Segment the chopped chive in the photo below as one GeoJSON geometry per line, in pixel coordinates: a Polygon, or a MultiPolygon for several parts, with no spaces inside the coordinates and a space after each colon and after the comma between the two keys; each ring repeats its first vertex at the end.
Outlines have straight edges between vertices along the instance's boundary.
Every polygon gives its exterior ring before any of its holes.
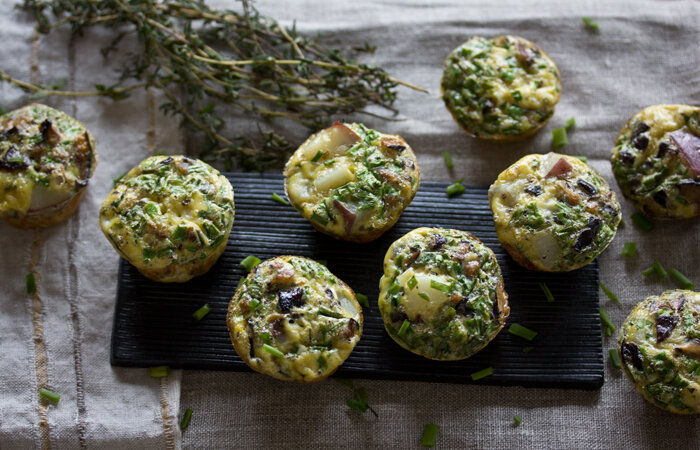
{"type": "Polygon", "coordinates": [[[523,348],[523,353],[527,353],[531,352],[534,348],[533,346],[528,346],[523,348]]]}
{"type": "Polygon", "coordinates": [[[165,377],[169,374],[169,370],[170,370],[169,366],[163,365],[165,366],[161,366],[151,367],[150,370],[150,376],[154,378],[160,378],[165,377]]]}
{"type": "Polygon", "coordinates": [[[144,211],[150,216],[153,217],[159,213],[157,206],[153,203],[149,203],[144,207],[144,211]]]}
{"type": "Polygon", "coordinates": [[[346,401],[347,406],[354,410],[361,412],[365,412],[368,408],[369,407],[365,404],[354,398],[351,398],[347,400],[346,401]]]}
{"type": "Polygon", "coordinates": [[[318,309],[318,314],[321,315],[336,318],[343,318],[344,316],[340,313],[333,311],[329,309],[324,306],[320,306],[318,309]]]}
{"type": "Polygon", "coordinates": [[[406,333],[410,326],[410,321],[406,320],[404,320],[397,334],[400,336],[404,335],[406,333]]]}
{"type": "Polygon", "coordinates": [[[457,182],[455,183],[450,185],[446,188],[446,192],[448,196],[450,196],[462,193],[467,189],[460,183],[462,182],[457,182]]]}
{"type": "Polygon", "coordinates": [[[399,292],[400,288],[400,286],[395,280],[390,287],[388,291],[389,295],[393,295],[399,292]]]}
{"type": "Polygon", "coordinates": [[[193,313],[193,318],[198,321],[205,317],[211,310],[210,306],[207,304],[205,304],[193,313]]]}
{"type": "Polygon", "coordinates": [[[50,390],[44,388],[40,388],[39,395],[44,398],[49,400],[55,403],[58,403],[60,399],[60,395],[50,390]]]}
{"type": "Polygon", "coordinates": [[[609,355],[611,363],[612,363],[613,367],[619,370],[621,369],[621,365],[619,357],[619,355],[616,349],[610,349],[609,351],[609,355]]]}
{"type": "Polygon", "coordinates": [[[274,356],[280,357],[284,357],[284,354],[279,350],[267,344],[263,344],[263,350],[273,355],[274,356]]]}
{"type": "Polygon", "coordinates": [[[192,413],[191,409],[187,408],[180,423],[180,428],[183,433],[188,427],[191,420],[192,413]]]}
{"type": "Polygon", "coordinates": [[[251,255],[249,255],[240,262],[239,264],[249,272],[262,261],[258,257],[251,255]]]}
{"type": "Polygon", "coordinates": [[[606,334],[607,336],[611,336],[615,332],[616,328],[612,322],[612,321],[606,311],[601,307],[599,310],[602,326],[603,324],[606,328],[606,334]]]}
{"type": "Polygon", "coordinates": [[[645,276],[649,276],[655,274],[659,275],[660,277],[664,277],[666,276],[666,272],[661,264],[657,261],[655,261],[653,265],[649,268],[643,271],[642,274],[645,276]]]}
{"type": "Polygon", "coordinates": [[[669,274],[682,288],[691,290],[695,288],[695,284],[689,280],[689,279],[676,269],[672,268],[669,268],[668,271],[669,274]]]}
{"type": "Polygon", "coordinates": [[[448,169],[452,169],[454,166],[451,156],[450,152],[446,150],[444,151],[443,152],[443,156],[445,164],[448,169]]]}
{"type": "Polygon", "coordinates": [[[356,297],[361,306],[365,307],[365,308],[369,307],[368,297],[365,295],[361,293],[356,293],[356,297]]]}
{"type": "Polygon", "coordinates": [[[261,304],[260,300],[256,299],[251,299],[248,304],[249,306],[252,310],[256,310],[261,304]]]}
{"type": "Polygon", "coordinates": [[[31,273],[26,275],[25,279],[26,287],[27,294],[32,295],[36,294],[36,286],[35,277],[33,273],[31,273]]]}
{"type": "Polygon", "coordinates": [[[568,130],[576,124],[575,119],[573,116],[565,121],[563,127],[564,129],[568,130]]]}
{"type": "Polygon", "coordinates": [[[631,215],[631,218],[635,225],[644,231],[650,231],[654,229],[656,225],[650,221],[642,214],[638,212],[636,212],[631,215]]]}
{"type": "Polygon", "coordinates": [[[413,290],[417,285],[418,284],[417,280],[414,275],[411,279],[408,280],[407,285],[409,289],[409,290],[413,290]]]}
{"type": "Polygon", "coordinates": [[[430,301],[430,297],[425,293],[422,293],[422,292],[418,294],[421,298],[427,301],[430,301]]]}
{"type": "Polygon", "coordinates": [[[602,290],[608,298],[616,303],[621,304],[617,296],[611,291],[601,282],[599,282],[599,285],[602,290]]]}
{"type": "Polygon", "coordinates": [[[626,221],[625,223],[624,219],[621,219],[618,225],[618,228],[625,228],[626,226],[626,221]]]}
{"type": "Polygon", "coordinates": [[[623,257],[633,257],[636,253],[636,243],[634,242],[626,242],[623,247],[622,253],[621,253],[623,257]]]}
{"type": "Polygon", "coordinates": [[[521,425],[523,421],[521,417],[522,416],[516,415],[513,419],[516,427],[521,425]]]}
{"type": "Polygon", "coordinates": [[[320,370],[323,371],[327,370],[327,363],[326,359],[322,356],[320,356],[317,360],[318,365],[320,370]]]}
{"type": "Polygon", "coordinates": [[[430,283],[430,287],[437,290],[441,291],[445,293],[450,293],[451,291],[451,286],[447,285],[448,284],[441,283],[431,278],[430,283]]]}
{"type": "Polygon", "coordinates": [[[535,338],[538,333],[523,326],[517,323],[512,323],[508,330],[512,334],[518,336],[527,340],[531,341],[535,338]]]}
{"type": "Polygon", "coordinates": [[[520,91],[519,90],[515,90],[511,92],[511,94],[514,100],[519,101],[523,100],[522,99],[522,95],[520,91]]]}
{"type": "Polygon", "coordinates": [[[289,204],[285,199],[280,196],[275,192],[273,192],[271,196],[271,199],[283,205],[284,205],[288,206],[289,204]]]}
{"type": "Polygon", "coordinates": [[[589,28],[594,30],[598,30],[599,26],[598,22],[589,17],[582,17],[582,22],[589,28]]]}
{"type": "Polygon", "coordinates": [[[557,128],[552,131],[552,139],[553,137],[552,146],[555,147],[562,147],[568,143],[566,128],[557,128]]]}
{"type": "Polygon", "coordinates": [[[116,186],[126,174],[128,172],[123,172],[122,174],[118,176],[113,179],[113,185],[116,186]]]}
{"type": "Polygon", "coordinates": [[[494,371],[493,367],[489,367],[481,370],[471,374],[472,381],[476,381],[480,379],[484,378],[488,376],[493,375],[494,371]]]}
{"type": "Polygon", "coordinates": [[[573,156],[585,163],[587,163],[587,157],[585,156],[579,155],[575,155],[577,156],[573,156]]]}
{"type": "Polygon", "coordinates": [[[311,160],[313,162],[317,162],[323,155],[323,153],[320,149],[316,154],[311,160]]]}
{"type": "Polygon", "coordinates": [[[439,426],[435,424],[426,424],[424,427],[423,433],[421,441],[421,447],[431,447],[435,446],[436,442],[437,434],[438,434],[439,426]]]}
{"type": "Polygon", "coordinates": [[[550,290],[546,284],[547,283],[542,282],[538,282],[538,284],[540,288],[543,292],[548,302],[554,302],[555,300],[550,290]]]}

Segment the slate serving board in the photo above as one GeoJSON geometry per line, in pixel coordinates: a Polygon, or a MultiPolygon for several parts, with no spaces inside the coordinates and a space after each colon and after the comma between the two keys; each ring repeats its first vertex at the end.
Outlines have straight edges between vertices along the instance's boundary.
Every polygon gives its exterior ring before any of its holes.
{"type": "Polygon", "coordinates": [[[446,183],[422,182],[418,194],[396,225],[379,239],[369,244],[344,243],[319,233],[290,206],[285,206],[271,200],[272,191],[284,197],[283,180],[279,175],[225,173],[233,185],[235,193],[235,220],[225,253],[208,273],[183,284],[161,284],[148,280],[124,260],[120,261],[117,298],[112,337],[111,364],[118,366],[145,367],[168,365],[174,368],[244,371],[250,370],[236,354],[230,341],[225,321],[228,303],[244,273],[238,262],[248,255],[256,255],[262,260],[283,254],[301,255],[326,260],[329,269],[353,288],[369,297],[371,306],[364,310],[365,323],[362,338],[351,355],[335,374],[340,377],[473,383],[469,374],[493,366],[494,374],[476,382],[486,384],[568,388],[593,390],[602,387],[604,373],[598,299],[598,261],[569,273],[549,274],[529,271],[516,264],[498,242],[488,203],[486,186],[468,186],[463,194],[448,198],[445,192],[446,183]],[[505,328],[486,348],[466,360],[451,362],[431,361],[400,348],[386,333],[376,304],[384,254],[392,242],[409,231],[422,226],[454,228],[471,232],[495,252],[502,270],[512,312],[505,328]],[[510,334],[507,329],[514,321],[539,333],[532,342],[510,334]],[[201,322],[192,319],[192,313],[207,302],[212,310],[201,322]],[[546,281],[556,301],[548,302],[537,284],[546,281]],[[522,351],[528,346],[535,347],[528,354],[522,351]]]}

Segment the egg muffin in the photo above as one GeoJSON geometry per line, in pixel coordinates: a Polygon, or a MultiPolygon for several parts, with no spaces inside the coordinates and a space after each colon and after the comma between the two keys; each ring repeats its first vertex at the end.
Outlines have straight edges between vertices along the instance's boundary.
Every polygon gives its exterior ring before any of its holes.
{"type": "Polygon", "coordinates": [[[234,194],[230,182],[216,170],[204,162],[184,156],[153,156],[140,163],[119,180],[101,206],[99,219],[102,230],[117,252],[139,270],[145,276],[158,282],[184,282],[209,270],[224,251],[234,219],[234,194]]]}
{"type": "Polygon", "coordinates": [[[469,134],[475,137],[500,142],[520,141],[534,134],[544,126],[552,115],[560,98],[561,84],[559,72],[553,60],[535,44],[523,38],[505,35],[491,39],[473,37],[452,51],[445,60],[441,88],[443,101],[457,123],[469,134]]]}
{"type": "Polygon", "coordinates": [[[384,261],[384,274],[380,282],[379,308],[387,332],[400,346],[416,354],[435,360],[457,360],[467,358],[486,346],[503,327],[510,311],[499,265],[493,252],[473,235],[459,230],[432,228],[418,228],[408,233],[393,243],[387,251],[384,261]]]}
{"type": "Polygon", "coordinates": [[[624,196],[647,216],[664,219],[680,219],[694,217],[700,215],[700,107],[684,105],[654,105],[646,108],[631,118],[623,127],[612,151],[611,161],[613,172],[624,196]]]}
{"type": "Polygon", "coordinates": [[[619,338],[619,351],[622,364],[625,373],[645,399],[657,406],[671,412],[681,414],[700,414],[700,293],[687,290],[669,290],[658,296],[651,296],[638,304],[631,312],[623,324],[619,338]]]}
{"type": "Polygon", "coordinates": [[[577,158],[555,153],[527,155],[501,173],[489,189],[488,198],[494,217],[497,234],[502,245],[518,263],[529,269],[552,272],[575,270],[593,261],[612,241],[621,218],[619,202],[604,178],[592,168],[577,158]]]}
{"type": "Polygon", "coordinates": [[[346,124],[335,122],[332,126],[309,137],[294,153],[284,168],[286,194],[292,205],[318,230],[335,238],[355,242],[368,242],[377,238],[396,223],[400,215],[413,199],[418,188],[420,174],[415,155],[409,145],[399,135],[386,135],[370,129],[361,124],[346,124]]]}
{"type": "Polygon", "coordinates": [[[323,380],[334,372],[348,357],[361,337],[363,324],[362,310],[352,289],[318,262],[300,256],[281,256],[264,261],[255,267],[242,282],[230,302],[227,317],[228,330],[235,349],[246,364],[256,371],[283,380],[305,383],[323,380]]]}
{"type": "Polygon", "coordinates": [[[22,228],[45,227],[64,221],[73,214],[83,196],[97,163],[97,158],[93,137],[81,123],[61,111],[39,104],[31,104],[0,116],[0,216],[10,224],[22,228]]]}

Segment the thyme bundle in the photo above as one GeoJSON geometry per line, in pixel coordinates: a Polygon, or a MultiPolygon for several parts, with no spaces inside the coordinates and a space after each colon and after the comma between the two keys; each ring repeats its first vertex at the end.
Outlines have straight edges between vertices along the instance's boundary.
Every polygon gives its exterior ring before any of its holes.
{"type": "MultiPolygon", "coordinates": [[[[159,107],[165,114],[181,117],[183,124],[204,134],[207,145],[200,157],[211,162],[221,160],[228,171],[235,161],[245,170],[259,170],[282,163],[292,149],[288,139],[273,131],[260,131],[260,136],[224,136],[224,121],[218,109],[234,107],[240,114],[270,123],[276,118],[296,122],[314,131],[325,127],[336,116],[362,111],[366,106],[376,105],[395,113],[396,87],[400,84],[416,89],[421,89],[391,77],[380,67],[357,63],[337,49],[327,48],[316,40],[300,35],[295,28],[284,28],[274,20],[260,14],[248,0],[240,0],[242,12],[212,9],[202,0],[24,0],[23,7],[33,12],[40,32],[46,33],[59,26],[70,26],[73,33],[79,35],[87,28],[100,25],[118,30],[116,37],[102,52],[105,57],[117,50],[120,42],[129,31],[135,31],[141,45],[141,52],[132,56],[120,70],[118,81],[110,86],[98,84],[91,92],[66,91],[56,86],[46,86],[15,79],[0,68],[0,79],[39,96],[103,96],[118,100],[126,99],[132,90],[152,87],[162,92],[166,100],[159,107]]],[[[373,47],[366,45],[360,50],[373,51],[373,47]]]]}

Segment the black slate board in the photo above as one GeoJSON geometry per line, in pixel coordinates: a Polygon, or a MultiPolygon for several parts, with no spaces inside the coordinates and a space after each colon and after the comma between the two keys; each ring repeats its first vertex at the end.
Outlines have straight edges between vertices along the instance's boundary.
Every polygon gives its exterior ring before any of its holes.
{"type": "Polygon", "coordinates": [[[570,273],[548,274],[524,270],[506,253],[497,240],[485,186],[468,186],[465,193],[449,199],[445,193],[446,183],[423,182],[415,199],[396,225],[378,240],[368,244],[344,243],[317,232],[292,207],[281,205],[271,200],[272,191],[284,196],[282,176],[230,173],[226,175],[234,186],[236,211],[234,224],[225,253],[208,273],[185,284],[161,284],[149,281],[123,259],[120,264],[111,358],[112,365],[143,367],[168,365],[174,368],[250,371],[236,354],[230,342],[225,321],[228,303],[244,270],[237,264],[246,256],[252,254],[264,259],[283,254],[303,255],[327,261],[329,269],[353,288],[369,297],[371,306],[364,311],[365,322],[362,339],[336,374],[342,377],[472,383],[470,374],[487,367],[494,367],[494,374],[477,382],[485,384],[591,389],[602,387],[604,374],[600,320],[598,312],[598,260],[583,268],[570,273]],[[421,226],[435,226],[469,231],[494,250],[502,270],[506,289],[510,297],[511,313],[505,328],[486,348],[470,358],[455,362],[430,361],[402,349],[386,334],[376,305],[384,255],[390,244],[408,231],[421,226]],[[507,333],[508,326],[514,321],[539,332],[533,343],[507,333]],[[212,311],[198,323],[191,314],[206,302],[212,311]],[[540,281],[546,282],[555,297],[556,302],[548,303],[538,285],[540,281]],[[535,347],[528,354],[522,351],[528,346],[535,347]]]}

